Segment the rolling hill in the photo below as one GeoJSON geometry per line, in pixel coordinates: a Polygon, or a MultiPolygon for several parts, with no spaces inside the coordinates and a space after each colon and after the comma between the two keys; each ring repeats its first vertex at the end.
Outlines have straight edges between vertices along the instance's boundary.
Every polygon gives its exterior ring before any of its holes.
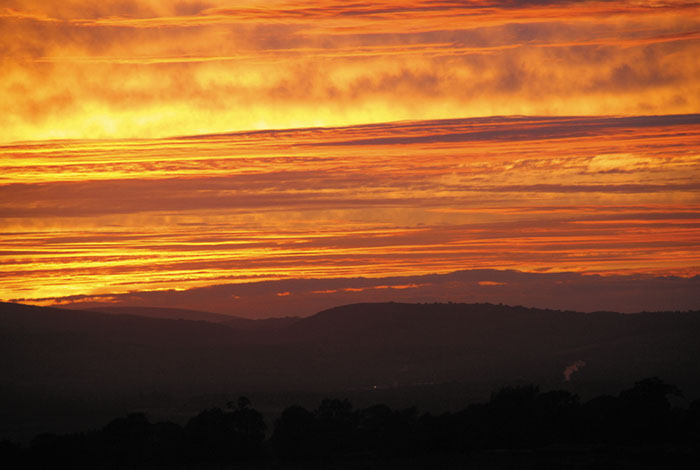
{"type": "Polygon", "coordinates": [[[580,393],[603,393],[618,390],[643,377],[658,376],[680,387],[690,399],[700,395],[700,378],[697,365],[700,358],[700,312],[669,312],[626,314],[602,312],[588,314],[487,304],[355,304],[330,309],[302,319],[277,319],[265,326],[254,326],[255,320],[215,322],[162,318],[127,314],[69,310],[3,303],[0,307],[0,375],[2,382],[3,417],[22,421],[22,410],[37,410],[37,402],[57,400],[92,401],[156,393],[180,397],[260,391],[278,392],[299,390],[332,394],[363,390],[405,390],[412,387],[434,387],[436,401],[440,385],[455,383],[483,384],[491,390],[500,384],[536,383],[548,388],[565,387],[580,393]],[[568,368],[572,371],[567,383],[563,373],[568,368]]]}
{"type": "Polygon", "coordinates": [[[251,319],[238,316],[186,309],[150,307],[134,307],[130,306],[124,307],[104,307],[85,309],[89,311],[109,314],[122,315],[130,315],[161,319],[180,320],[203,321],[221,324],[229,326],[235,329],[248,331],[283,328],[297,321],[300,317],[290,317],[255,319],[251,319]]]}

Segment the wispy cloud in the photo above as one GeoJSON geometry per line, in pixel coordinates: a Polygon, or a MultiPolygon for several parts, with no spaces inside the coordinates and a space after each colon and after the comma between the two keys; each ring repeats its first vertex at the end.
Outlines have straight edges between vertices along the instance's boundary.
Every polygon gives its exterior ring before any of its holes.
{"type": "Polygon", "coordinates": [[[635,117],[486,118],[208,135],[159,140],[69,141],[10,145],[0,148],[1,298],[46,298],[70,293],[98,295],[153,289],[185,289],[217,283],[298,277],[379,277],[452,271],[463,267],[603,273],[639,272],[696,275],[699,268],[700,186],[699,121],[695,115],[635,117]]]}
{"type": "MultiPolygon", "coordinates": [[[[108,0],[54,1],[6,0],[0,8],[0,103],[0,277],[0,299],[124,294],[132,291],[199,288],[217,283],[308,278],[417,276],[469,267],[551,272],[697,274],[700,267],[698,230],[700,147],[700,10],[696,1],[577,1],[519,0],[365,2],[108,0]]],[[[374,285],[367,292],[399,292],[398,285],[421,284],[412,280],[374,285]]],[[[481,289],[499,290],[501,280],[479,279],[481,289]]],[[[328,286],[349,295],[364,286],[328,286]]]]}
{"type": "Polygon", "coordinates": [[[697,112],[700,93],[698,55],[700,16],[697,2],[584,1],[552,2],[481,1],[477,2],[258,2],[157,2],[37,2],[10,0],[0,10],[0,63],[3,69],[0,97],[5,106],[0,119],[3,141],[61,138],[156,137],[248,129],[343,125],[376,122],[498,115],[664,114],[697,112]]]}

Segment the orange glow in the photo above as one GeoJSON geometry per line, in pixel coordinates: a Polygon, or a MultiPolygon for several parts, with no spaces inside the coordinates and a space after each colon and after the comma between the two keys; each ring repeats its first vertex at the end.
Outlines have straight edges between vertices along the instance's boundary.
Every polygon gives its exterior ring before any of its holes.
{"type": "MultiPolygon", "coordinates": [[[[293,278],[420,275],[466,268],[483,268],[600,273],[645,273],[694,275],[700,273],[700,120],[694,116],[607,118],[492,118],[212,135],[181,139],[41,142],[4,146],[0,151],[1,299],[40,299],[82,294],[101,296],[134,291],[201,287],[214,284],[293,278]]],[[[411,284],[385,285],[386,289],[414,288],[411,284]]]]}
{"type": "MultiPolygon", "coordinates": [[[[50,303],[75,294],[105,301],[128,292],[182,290],[228,283],[306,278],[417,276],[466,269],[513,269],[531,272],[628,273],[700,275],[700,6],[694,1],[585,1],[509,0],[443,1],[414,0],[359,3],[335,1],[55,1],[5,0],[0,8],[0,298],[50,303]]],[[[420,285],[406,282],[312,290],[316,295],[417,289],[420,285]]],[[[269,297],[295,298],[295,292],[280,288],[269,297]]],[[[495,281],[472,281],[490,290],[495,281]]]]}
{"type": "Polygon", "coordinates": [[[0,48],[2,55],[0,142],[73,138],[146,138],[255,129],[338,126],[378,122],[500,115],[614,115],[693,113],[700,109],[700,8],[696,1],[590,1],[556,2],[479,0],[471,2],[385,1],[357,4],[334,0],[318,2],[274,1],[239,1],[175,2],[156,0],[134,2],[6,0],[0,8],[0,48]]]}

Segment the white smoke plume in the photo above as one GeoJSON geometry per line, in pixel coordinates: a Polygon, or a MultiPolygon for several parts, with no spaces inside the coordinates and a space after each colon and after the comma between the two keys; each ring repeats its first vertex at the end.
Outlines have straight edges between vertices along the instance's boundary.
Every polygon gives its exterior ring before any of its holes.
{"type": "Polygon", "coordinates": [[[578,360],[565,367],[563,371],[564,379],[565,382],[569,382],[572,375],[586,365],[586,362],[582,360],[578,360]]]}

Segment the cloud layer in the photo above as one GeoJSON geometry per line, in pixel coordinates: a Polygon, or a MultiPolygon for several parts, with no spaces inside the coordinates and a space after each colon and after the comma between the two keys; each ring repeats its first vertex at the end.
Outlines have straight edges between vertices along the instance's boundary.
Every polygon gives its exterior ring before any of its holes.
{"type": "MultiPolygon", "coordinates": [[[[68,296],[125,295],[130,292],[189,290],[220,284],[309,279],[416,277],[465,269],[509,269],[527,272],[691,277],[700,273],[700,115],[700,4],[682,0],[552,1],[548,0],[406,1],[351,2],[345,1],[100,0],[66,1],[5,0],[0,8],[0,298],[47,302],[68,296]]],[[[479,279],[479,289],[498,289],[503,280],[479,279]]],[[[292,290],[270,293],[276,299],[295,298],[292,290]]]]}
{"type": "Polygon", "coordinates": [[[188,289],[226,283],[297,278],[319,278],[415,276],[472,268],[509,269],[533,272],[634,273],[689,276],[700,274],[700,116],[677,116],[484,118],[219,134],[156,140],[68,141],[9,145],[0,148],[0,299],[41,299],[74,295],[100,295],[164,289],[188,289]]]}
{"type": "Polygon", "coordinates": [[[7,0],[0,9],[0,64],[4,73],[0,86],[2,142],[58,138],[137,138],[222,132],[231,130],[346,125],[376,122],[499,115],[673,114],[698,112],[700,97],[700,9],[695,1],[479,1],[475,2],[387,1],[366,3],[339,1],[307,2],[281,1],[103,1],[59,2],[7,0]]]}

